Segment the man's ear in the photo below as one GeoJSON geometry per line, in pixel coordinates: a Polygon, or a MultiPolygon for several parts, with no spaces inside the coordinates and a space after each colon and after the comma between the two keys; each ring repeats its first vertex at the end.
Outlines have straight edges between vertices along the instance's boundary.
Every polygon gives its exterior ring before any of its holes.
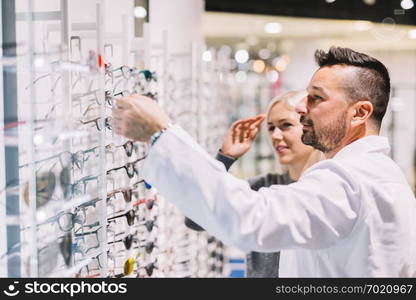
{"type": "Polygon", "coordinates": [[[352,127],[356,127],[361,125],[367,121],[369,119],[373,112],[373,105],[370,101],[366,100],[362,100],[357,102],[353,104],[353,114],[351,120],[351,125],[352,127]]]}

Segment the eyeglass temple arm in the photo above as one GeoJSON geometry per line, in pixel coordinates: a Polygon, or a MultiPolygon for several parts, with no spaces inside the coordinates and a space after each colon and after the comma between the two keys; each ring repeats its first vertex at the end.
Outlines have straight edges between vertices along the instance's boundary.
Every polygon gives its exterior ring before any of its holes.
{"type": "Polygon", "coordinates": [[[120,169],[125,168],[125,166],[120,166],[122,167],[116,167],[109,170],[107,170],[107,175],[114,171],[116,171],[120,169]]]}
{"type": "Polygon", "coordinates": [[[129,212],[123,214],[116,216],[114,216],[106,219],[109,221],[119,218],[124,217],[122,216],[127,216],[129,212]]]}

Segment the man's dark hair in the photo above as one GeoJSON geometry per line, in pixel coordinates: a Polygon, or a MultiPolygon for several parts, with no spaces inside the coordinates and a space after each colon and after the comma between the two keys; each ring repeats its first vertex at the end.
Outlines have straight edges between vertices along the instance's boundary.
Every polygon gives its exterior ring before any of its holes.
{"type": "Polygon", "coordinates": [[[367,100],[373,104],[374,111],[371,117],[379,127],[386,112],[390,93],[390,77],[387,68],[378,60],[365,54],[354,51],[348,48],[336,47],[332,46],[327,53],[322,50],[317,50],[315,53],[315,59],[319,67],[338,65],[343,65],[354,66],[360,68],[356,73],[357,77],[351,82],[346,84],[345,88],[347,92],[350,101],[367,100]]]}

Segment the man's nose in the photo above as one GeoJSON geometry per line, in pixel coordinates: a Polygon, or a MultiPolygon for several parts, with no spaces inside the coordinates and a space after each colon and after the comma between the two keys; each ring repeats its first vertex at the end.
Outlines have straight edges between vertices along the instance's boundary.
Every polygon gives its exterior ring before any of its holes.
{"type": "Polygon", "coordinates": [[[298,114],[303,115],[307,113],[307,97],[305,97],[295,106],[295,110],[298,114]]]}

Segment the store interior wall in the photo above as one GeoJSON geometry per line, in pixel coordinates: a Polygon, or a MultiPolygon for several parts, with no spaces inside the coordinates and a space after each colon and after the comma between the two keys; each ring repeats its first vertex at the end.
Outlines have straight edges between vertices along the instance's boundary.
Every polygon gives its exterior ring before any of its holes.
{"type": "Polygon", "coordinates": [[[190,43],[201,43],[203,38],[202,35],[201,19],[204,8],[204,0],[178,0],[174,1],[168,0],[149,0],[149,18],[151,26],[151,42],[155,44],[161,43],[163,38],[163,31],[167,32],[168,45],[170,53],[181,53],[190,51],[190,43]]]}

